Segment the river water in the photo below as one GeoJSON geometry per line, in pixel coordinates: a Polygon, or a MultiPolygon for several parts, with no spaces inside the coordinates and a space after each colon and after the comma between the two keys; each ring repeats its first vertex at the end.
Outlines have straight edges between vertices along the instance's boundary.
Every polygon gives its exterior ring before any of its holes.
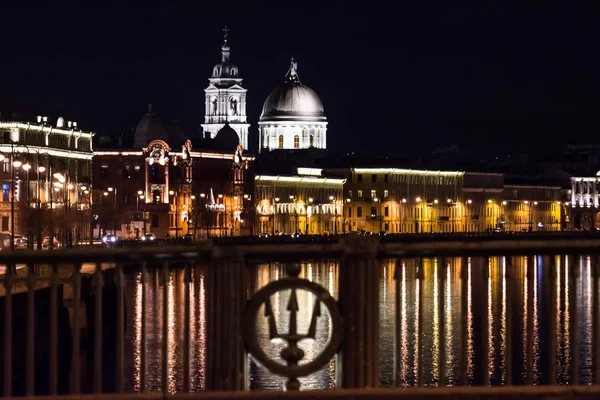
{"type": "MultiPolygon", "coordinates": [[[[397,383],[407,387],[415,384],[420,358],[424,384],[439,385],[441,363],[444,359],[445,384],[457,384],[464,370],[470,383],[504,384],[507,380],[507,363],[511,362],[513,383],[527,382],[527,364],[531,363],[534,383],[547,383],[550,362],[555,362],[558,383],[571,383],[570,363],[577,350],[579,380],[583,383],[591,381],[592,299],[592,269],[589,257],[513,257],[511,269],[505,257],[461,259],[447,258],[445,267],[440,259],[422,259],[423,279],[417,279],[418,260],[390,261],[381,263],[380,296],[380,382],[383,387],[394,385],[394,362],[398,353],[397,383]],[[419,316],[422,322],[420,337],[422,341],[421,357],[418,358],[419,316]],[[548,355],[551,344],[556,348],[556,360],[550,360],[548,355]],[[532,349],[531,359],[527,358],[529,342],[532,349]],[[399,345],[395,346],[396,331],[399,345]],[[461,356],[466,346],[466,357],[461,356]]],[[[190,365],[192,391],[204,390],[206,375],[206,312],[206,269],[194,266],[190,286],[191,300],[190,365]]],[[[168,326],[167,343],[170,354],[167,373],[169,391],[182,391],[183,375],[184,278],[182,270],[172,270],[168,281],[168,326]]],[[[146,390],[161,391],[161,362],[163,311],[163,280],[158,271],[149,271],[147,315],[146,390]]],[[[142,286],[140,273],[127,275],[126,298],[128,311],[125,353],[126,390],[140,391],[142,286]]],[[[321,285],[337,298],[339,264],[331,263],[303,263],[300,276],[321,285]]],[[[315,339],[299,342],[307,360],[314,358],[325,346],[330,335],[328,314],[324,311],[318,319],[315,339]]],[[[281,390],[285,381],[249,360],[249,387],[258,390],[281,390]]],[[[321,371],[300,380],[303,389],[335,388],[336,360],[332,359],[321,371]]],[[[272,296],[271,302],[279,333],[288,331],[290,314],[287,310],[290,295],[288,291],[272,296]]],[[[298,332],[306,332],[313,313],[315,300],[311,293],[298,291],[298,332]]],[[[269,343],[268,321],[261,309],[256,326],[261,346],[272,357],[282,362],[279,353],[284,343],[269,343]]],[[[284,276],[284,268],[279,265],[260,265],[254,272],[252,285],[257,289],[284,276]]]]}

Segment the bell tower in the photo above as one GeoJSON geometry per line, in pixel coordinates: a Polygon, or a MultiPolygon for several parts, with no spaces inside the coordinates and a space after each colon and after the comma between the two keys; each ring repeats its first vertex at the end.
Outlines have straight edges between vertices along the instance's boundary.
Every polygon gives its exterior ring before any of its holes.
{"type": "Polygon", "coordinates": [[[237,65],[231,62],[230,57],[230,47],[228,41],[228,34],[229,30],[226,26],[223,30],[224,34],[224,42],[221,49],[222,56],[221,61],[213,67],[212,75],[209,79],[209,84],[205,91],[205,117],[202,126],[205,135],[209,134],[211,139],[214,139],[218,132],[226,123],[238,133],[239,143],[246,149],[248,148],[248,127],[246,109],[246,89],[242,87],[242,80],[237,65]]]}

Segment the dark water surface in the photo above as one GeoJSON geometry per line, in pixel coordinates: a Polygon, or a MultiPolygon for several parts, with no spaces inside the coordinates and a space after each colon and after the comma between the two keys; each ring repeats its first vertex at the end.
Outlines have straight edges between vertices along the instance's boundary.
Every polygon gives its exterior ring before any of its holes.
{"type": "MultiPolygon", "coordinates": [[[[464,370],[470,383],[504,384],[507,380],[507,363],[511,360],[513,384],[527,382],[528,344],[531,338],[533,382],[547,383],[550,363],[555,362],[558,383],[571,383],[570,365],[574,351],[577,351],[579,382],[591,382],[592,299],[593,281],[590,257],[512,257],[512,269],[505,257],[469,259],[466,263],[460,258],[448,258],[446,268],[440,259],[423,259],[423,279],[417,279],[418,260],[382,262],[380,285],[380,378],[382,387],[394,385],[395,354],[398,354],[397,374],[399,383],[404,386],[415,385],[420,360],[425,385],[438,385],[443,359],[446,384],[457,384],[464,370]],[[556,350],[556,360],[550,360],[549,350],[552,343],[556,350]],[[416,337],[423,339],[420,358],[416,337]],[[393,279],[397,268],[399,283],[393,279]],[[423,324],[419,333],[419,316],[423,324]],[[398,347],[394,345],[398,333],[398,347]],[[511,278],[506,277],[509,269],[511,278]]],[[[184,279],[182,269],[170,272],[168,291],[167,345],[170,355],[167,368],[168,387],[171,392],[181,391],[183,386],[184,279]]],[[[191,391],[204,390],[206,373],[206,310],[206,269],[194,266],[190,285],[191,299],[191,368],[191,391]]],[[[161,391],[161,369],[163,309],[163,280],[157,271],[150,271],[147,292],[147,315],[146,390],[161,391]]],[[[140,391],[142,287],[140,273],[127,276],[126,295],[128,314],[126,341],[126,390],[140,391]]],[[[339,265],[332,263],[303,263],[301,277],[319,283],[337,298],[339,265]]],[[[324,312],[318,319],[315,339],[300,342],[307,360],[313,359],[325,346],[330,335],[328,314],[324,312]]],[[[249,386],[253,389],[281,389],[285,381],[250,360],[249,386]]],[[[300,380],[304,389],[335,388],[336,361],[332,360],[321,371],[300,380]]],[[[316,299],[310,292],[298,291],[298,331],[307,332],[316,299]]],[[[288,291],[272,296],[271,301],[279,332],[287,332],[289,321],[288,303],[290,295],[288,291]]],[[[284,342],[269,343],[267,319],[261,309],[257,323],[259,342],[269,355],[283,363],[278,354],[284,346],[284,342]]],[[[281,265],[261,265],[252,274],[257,289],[285,275],[281,265]]]]}

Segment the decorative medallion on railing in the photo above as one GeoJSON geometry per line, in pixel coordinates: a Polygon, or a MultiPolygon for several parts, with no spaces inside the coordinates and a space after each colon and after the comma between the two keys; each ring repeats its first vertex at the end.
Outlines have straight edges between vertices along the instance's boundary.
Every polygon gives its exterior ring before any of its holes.
{"type": "Polygon", "coordinates": [[[338,351],[342,337],[343,321],[339,307],[336,301],[326,289],[316,283],[298,277],[300,270],[299,265],[288,265],[286,271],[289,276],[270,283],[257,292],[248,303],[244,317],[243,334],[248,351],[254,359],[274,374],[287,377],[286,388],[290,390],[299,390],[300,384],[297,378],[306,376],[316,372],[325,366],[338,351]],[[300,364],[304,357],[304,351],[298,346],[299,342],[309,339],[315,340],[318,318],[323,316],[321,305],[325,306],[329,314],[330,320],[330,335],[329,340],[323,351],[310,361],[300,364]],[[268,356],[258,342],[257,321],[260,317],[267,319],[270,340],[282,340],[288,345],[282,349],[280,354],[286,365],[278,362],[268,356]],[[297,297],[297,290],[311,292],[316,296],[308,329],[305,333],[298,332],[297,315],[299,308],[297,297]],[[286,309],[289,314],[289,322],[287,333],[278,331],[277,324],[271,303],[271,295],[290,290],[290,295],[286,309]],[[264,314],[259,316],[259,311],[264,303],[264,314]]]}

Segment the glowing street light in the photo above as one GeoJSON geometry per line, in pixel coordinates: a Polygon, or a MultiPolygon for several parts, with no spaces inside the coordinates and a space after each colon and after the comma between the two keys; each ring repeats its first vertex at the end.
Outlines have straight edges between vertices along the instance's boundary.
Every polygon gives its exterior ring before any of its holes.
{"type": "Polygon", "coordinates": [[[109,187],[106,189],[110,192],[112,192],[114,189],[115,188],[109,187]]]}
{"type": "Polygon", "coordinates": [[[419,203],[421,202],[421,197],[416,197],[416,202],[419,203]]]}
{"type": "Polygon", "coordinates": [[[143,195],[143,191],[142,190],[138,190],[137,193],[139,195],[143,195]]]}
{"type": "Polygon", "coordinates": [[[16,167],[17,168],[21,167],[22,163],[18,158],[17,156],[13,162],[13,167],[16,167]]]}
{"type": "Polygon", "coordinates": [[[491,204],[492,203],[492,199],[488,199],[487,203],[488,201],[488,204],[491,204]]]}
{"type": "Polygon", "coordinates": [[[507,205],[507,201],[502,201],[502,205],[507,205]]]}
{"type": "Polygon", "coordinates": [[[105,197],[108,196],[109,193],[106,191],[104,192],[103,193],[103,194],[105,197]]]}
{"type": "Polygon", "coordinates": [[[27,162],[26,163],[22,165],[23,170],[28,171],[31,169],[31,165],[27,162]]]}
{"type": "Polygon", "coordinates": [[[467,202],[467,204],[472,204],[472,200],[470,199],[468,199],[467,202]]]}
{"type": "Polygon", "coordinates": [[[45,172],[46,168],[43,166],[39,166],[38,168],[38,172],[42,173],[45,172]]]}
{"type": "Polygon", "coordinates": [[[447,201],[447,203],[452,203],[452,199],[448,198],[447,201]]]}
{"type": "Polygon", "coordinates": [[[196,199],[196,196],[195,195],[191,195],[191,199],[194,200],[196,199]]]}
{"type": "Polygon", "coordinates": [[[434,199],[434,204],[438,204],[439,203],[438,199],[434,199]]]}
{"type": "Polygon", "coordinates": [[[72,184],[68,184],[67,187],[70,191],[71,190],[73,189],[73,185],[72,184]]]}
{"type": "Polygon", "coordinates": [[[201,198],[204,198],[205,196],[204,192],[203,194],[202,192],[200,195],[201,198]]]}
{"type": "Polygon", "coordinates": [[[402,198],[402,203],[407,203],[407,199],[406,198],[402,198]]]}

